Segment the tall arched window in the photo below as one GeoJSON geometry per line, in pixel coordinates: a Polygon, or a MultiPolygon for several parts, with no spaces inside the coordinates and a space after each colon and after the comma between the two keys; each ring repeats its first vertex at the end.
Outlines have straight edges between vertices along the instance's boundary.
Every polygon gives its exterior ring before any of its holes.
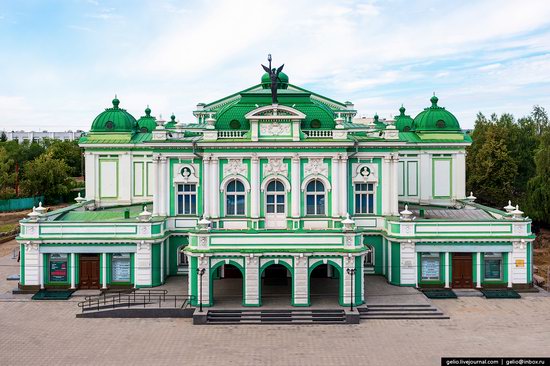
{"type": "Polygon", "coordinates": [[[236,179],[230,181],[227,185],[226,192],[226,214],[230,216],[245,215],[245,202],[246,198],[245,193],[245,188],[242,182],[236,179]]]}
{"type": "Polygon", "coordinates": [[[273,180],[267,185],[266,202],[266,213],[271,214],[281,214],[285,212],[285,192],[284,185],[281,181],[277,180],[273,180]]]}
{"type": "Polygon", "coordinates": [[[319,180],[315,179],[308,183],[306,187],[306,215],[325,215],[325,188],[323,183],[319,180]]]}

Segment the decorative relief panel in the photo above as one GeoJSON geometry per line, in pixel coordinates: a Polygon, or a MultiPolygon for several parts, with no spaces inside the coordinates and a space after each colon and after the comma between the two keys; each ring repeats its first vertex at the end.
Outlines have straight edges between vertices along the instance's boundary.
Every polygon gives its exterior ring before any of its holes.
{"type": "Polygon", "coordinates": [[[264,164],[263,175],[265,177],[271,175],[281,175],[287,177],[288,177],[288,166],[287,164],[283,162],[283,158],[272,158],[268,160],[268,163],[264,164]]]}
{"type": "Polygon", "coordinates": [[[266,123],[265,122],[260,124],[260,134],[264,136],[289,136],[291,133],[291,125],[287,123],[280,123],[278,122],[266,123]]]}
{"type": "Polygon", "coordinates": [[[377,166],[376,164],[353,164],[352,168],[354,172],[353,182],[358,183],[374,183],[378,181],[377,166]]]}
{"type": "Polygon", "coordinates": [[[328,177],[328,164],[324,163],[322,158],[310,158],[308,162],[308,163],[305,164],[304,169],[304,174],[306,177],[310,175],[322,175],[326,177],[328,177]]]}
{"type": "Polygon", "coordinates": [[[174,183],[198,183],[199,181],[197,170],[197,166],[194,164],[174,164],[173,171],[174,183]]]}
{"type": "Polygon", "coordinates": [[[247,175],[248,169],[247,165],[243,163],[242,159],[229,159],[227,163],[225,164],[223,168],[223,173],[225,179],[226,176],[233,175],[241,175],[246,177],[247,175]]]}

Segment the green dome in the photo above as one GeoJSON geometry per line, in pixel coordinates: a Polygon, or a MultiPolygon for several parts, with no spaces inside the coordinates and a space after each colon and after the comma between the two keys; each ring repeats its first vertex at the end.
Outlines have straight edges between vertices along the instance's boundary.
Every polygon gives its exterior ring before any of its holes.
{"type": "MultiPolygon", "coordinates": [[[[278,85],[278,89],[286,89],[288,88],[289,78],[284,72],[280,72],[279,77],[278,75],[279,80],[278,85]]],[[[264,73],[261,79],[262,88],[267,89],[271,87],[271,80],[269,75],[266,71],[266,73],[264,73]]]]}
{"type": "Polygon", "coordinates": [[[432,104],[431,107],[425,109],[414,118],[413,129],[418,132],[427,131],[460,131],[461,129],[458,121],[455,116],[444,108],[437,105],[438,99],[435,95],[430,100],[432,104]]]}
{"type": "Polygon", "coordinates": [[[145,115],[141,117],[140,118],[137,122],[138,126],[138,131],[143,133],[152,132],[156,127],[156,118],[152,116],[151,115],[151,110],[148,105],[145,111],[145,115]]]}
{"type": "Polygon", "coordinates": [[[402,106],[399,108],[400,113],[399,115],[395,117],[395,125],[397,129],[401,132],[407,132],[412,130],[413,126],[413,120],[410,116],[405,114],[406,109],[402,106]]]}
{"type": "Polygon", "coordinates": [[[175,128],[177,123],[176,121],[176,117],[173,113],[170,118],[170,121],[165,124],[165,128],[171,129],[175,128]]]}
{"type": "Polygon", "coordinates": [[[378,117],[377,112],[374,116],[374,124],[377,129],[386,129],[386,124],[383,122],[379,120],[379,115],[378,117]]]}
{"type": "Polygon", "coordinates": [[[100,113],[94,120],[91,127],[90,132],[135,132],[137,128],[137,121],[133,116],[124,109],[119,108],[120,101],[115,97],[112,102],[113,104],[113,108],[106,108],[104,112],[100,113]]]}

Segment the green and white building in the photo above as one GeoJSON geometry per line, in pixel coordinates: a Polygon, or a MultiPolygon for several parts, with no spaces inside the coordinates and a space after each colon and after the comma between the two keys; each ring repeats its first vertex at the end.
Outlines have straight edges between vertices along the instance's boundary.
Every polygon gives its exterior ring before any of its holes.
{"type": "Polygon", "coordinates": [[[336,101],[289,83],[287,75],[279,74],[278,104],[272,104],[269,77],[266,73],[258,84],[213,102],[198,104],[193,114],[197,122],[188,124],[154,118],[148,106],[139,120],[120,107],[118,98],[94,119],[89,132],[79,140],[85,156],[85,196],[69,207],[48,213],[40,206],[21,222],[20,242],[21,258],[20,287],[24,289],[55,288],[144,288],[162,285],[169,276],[185,275],[178,278],[191,295],[197,296],[202,283],[204,305],[215,306],[214,285],[219,278],[232,275],[241,276],[243,306],[261,306],[264,279],[276,272],[290,282],[290,305],[309,306],[312,274],[321,267],[327,277],[337,278],[339,305],[362,304],[369,295],[364,289],[370,275],[382,275],[391,285],[425,287],[527,287],[532,285],[532,244],[531,221],[516,207],[508,206],[502,211],[480,206],[465,191],[465,149],[471,142],[452,113],[439,106],[437,97],[414,118],[406,115],[403,106],[394,120],[380,120],[377,116],[367,124],[353,123],[356,112],[352,103],[336,101]]]}

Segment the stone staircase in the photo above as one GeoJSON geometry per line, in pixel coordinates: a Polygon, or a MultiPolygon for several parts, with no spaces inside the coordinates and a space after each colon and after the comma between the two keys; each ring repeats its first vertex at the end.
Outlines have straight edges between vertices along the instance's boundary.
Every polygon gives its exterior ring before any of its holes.
{"type": "Polygon", "coordinates": [[[303,310],[267,310],[208,310],[206,320],[206,324],[301,324],[347,324],[345,311],[340,309],[333,310],[327,309],[303,310]]]}
{"type": "Polygon", "coordinates": [[[404,304],[400,305],[396,304],[382,304],[380,305],[368,305],[366,308],[362,307],[358,308],[360,314],[360,318],[367,320],[373,319],[402,320],[444,319],[449,319],[449,316],[447,316],[435,307],[430,304],[422,304],[408,305],[404,304]]]}

